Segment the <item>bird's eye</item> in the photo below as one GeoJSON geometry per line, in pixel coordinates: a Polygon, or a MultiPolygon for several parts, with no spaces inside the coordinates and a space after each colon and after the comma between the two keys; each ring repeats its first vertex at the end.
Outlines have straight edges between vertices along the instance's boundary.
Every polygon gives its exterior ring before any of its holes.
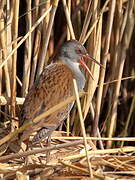
{"type": "Polygon", "coordinates": [[[80,49],[76,49],[76,53],[78,54],[82,54],[82,51],[80,49]]]}

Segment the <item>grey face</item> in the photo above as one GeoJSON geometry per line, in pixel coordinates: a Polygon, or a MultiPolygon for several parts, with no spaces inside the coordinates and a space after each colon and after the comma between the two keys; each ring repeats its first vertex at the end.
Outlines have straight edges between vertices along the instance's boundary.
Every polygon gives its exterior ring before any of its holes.
{"type": "Polygon", "coordinates": [[[78,41],[74,40],[69,40],[71,41],[67,41],[62,47],[60,53],[60,57],[64,59],[69,59],[74,62],[78,62],[79,64],[79,60],[81,59],[81,57],[86,55],[87,53],[86,48],[85,50],[84,46],[81,45],[78,41]]]}

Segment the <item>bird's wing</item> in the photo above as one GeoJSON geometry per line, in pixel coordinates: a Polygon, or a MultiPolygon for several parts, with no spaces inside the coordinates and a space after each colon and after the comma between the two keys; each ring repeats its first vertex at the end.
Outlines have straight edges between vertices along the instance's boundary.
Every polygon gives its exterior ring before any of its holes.
{"type": "MultiPolygon", "coordinates": [[[[24,104],[23,104],[20,116],[20,126],[27,122],[32,121],[35,117],[51,108],[52,107],[63,101],[68,97],[73,95],[73,85],[72,78],[73,80],[73,75],[69,68],[63,64],[59,63],[55,63],[46,67],[39,78],[35,83],[31,89],[26,97],[24,104]]],[[[50,118],[49,122],[53,123],[57,123],[55,117],[50,115],[49,120],[50,118]]],[[[39,122],[37,126],[34,126],[40,128],[36,130],[38,130],[43,126],[41,122],[39,122]]],[[[60,111],[56,113],[64,113],[64,110],[58,110],[60,111]]],[[[32,131],[36,131],[34,127],[32,131]]],[[[46,119],[43,121],[47,121],[47,117],[46,119]]]]}

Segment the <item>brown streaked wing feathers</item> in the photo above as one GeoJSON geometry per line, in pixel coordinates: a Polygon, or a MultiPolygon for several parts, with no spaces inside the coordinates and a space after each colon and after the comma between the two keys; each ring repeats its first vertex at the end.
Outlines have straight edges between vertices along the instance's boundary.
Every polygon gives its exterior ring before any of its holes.
{"type": "MultiPolygon", "coordinates": [[[[73,74],[69,68],[65,65],[60,63],[55,63],[50,65],[46,68],[45,69],[39,78],[35,83],[29,92],[27,96],[23,105],[20,117],[20,126],[32,120],[37,116],[42,113],[46,111],[55,105],[63,101],[67,98],[73,95],[73,84],[72,80],[73,78],[73,74]]],[[[35,132],[39,130],[43,127],[45,127],[49,125],[52,126],[56,125],[56,126],[67,117],[68,114],[71,109],[72,103],[70,105],[66,106],[54,113],[50,115],[43,120],[29,128],[29,129],[24,131],[25,134],[35,132]]]]}

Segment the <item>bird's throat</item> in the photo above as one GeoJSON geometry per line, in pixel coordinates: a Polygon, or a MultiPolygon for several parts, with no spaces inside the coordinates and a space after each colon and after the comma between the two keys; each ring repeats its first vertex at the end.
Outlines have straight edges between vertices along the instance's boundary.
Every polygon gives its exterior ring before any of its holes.
{"type": "Polygon", "coordinates": [[[70,60],[68,60],[67,59],[66,64],[70,69],[74,75],[75,78],[77,82],[78,90],[81,91],[82,91],[85,85],[86,79],[85,81],[85,77],[83,73],[80,69],[79,63],[74,62],[70,60]]]}

